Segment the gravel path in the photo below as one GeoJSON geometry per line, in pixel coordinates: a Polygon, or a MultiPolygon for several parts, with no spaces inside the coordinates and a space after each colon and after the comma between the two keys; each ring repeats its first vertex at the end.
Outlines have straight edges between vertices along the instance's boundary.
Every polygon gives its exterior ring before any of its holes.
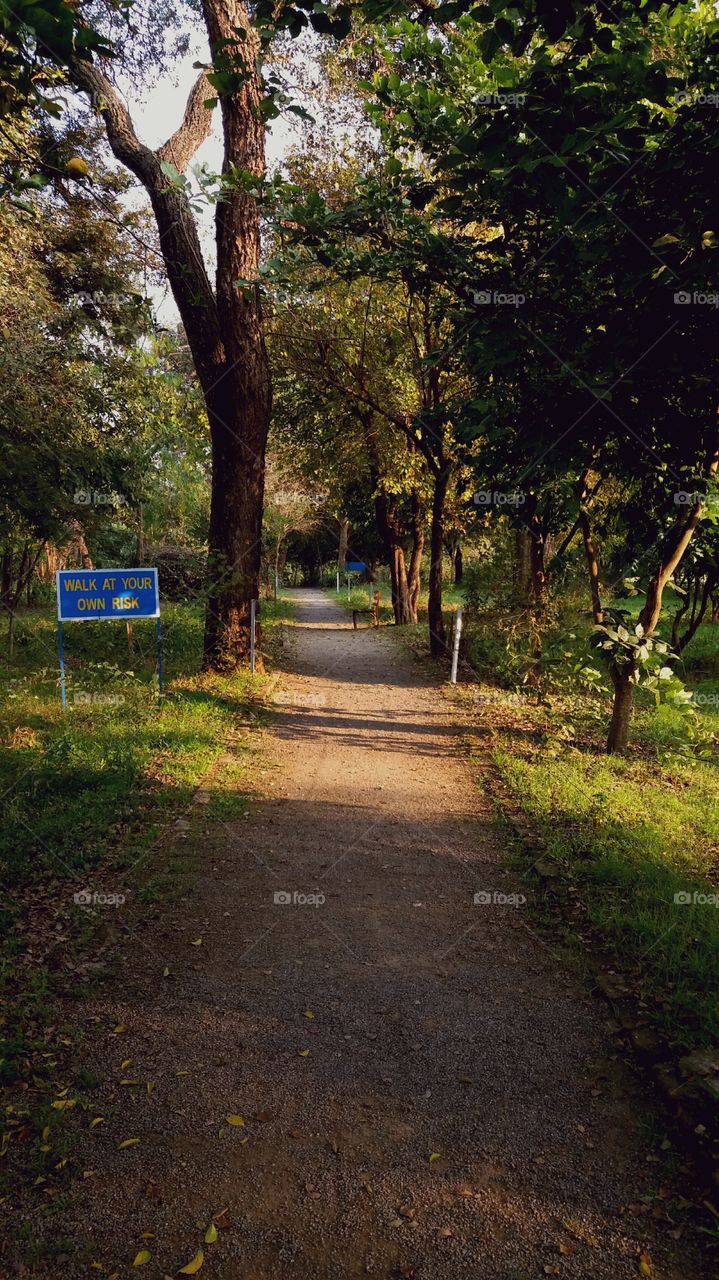
{"type": "Polygon", "coordinates": [[[490,809],[464,763],[446,703],[387,634],[351,630],[351,621],[319,592],[299,591],[292,675],[282,679],[267,745],[271,766],[248,818],[213,827],[201,850],[202,874],[188,897],[165,910],[131,955],[125,984],[113,997],[83,1008],[90,1064],[105,1080],[96,1096],[104,1124],[78,1138],[80,1157],[90,1174],[70,1210],[72,1235],[88,1240],[88,1256],[123,1277],[171,1275],[203,1246],[207,1280],[319,1280],[403,1276],[429,1280],[539,1280],[546,1275],[613,1280],[649,1275],[659,1280],[699,1280],[708,1275],[688,1239],[673,1239],[662,1208],[669,1194],[649,1139],[635,1083],[616,1058],[603,1013],[528,929],[521,906],[491,898],[521,892],[506,870],[490,809]],[[211,1216],[225,1208],[217,1243],[201,1243],[211,1216]],[[129,1264],[144,1246],[153,1256],[139,1271],[129,1264]],[[119,1152],[117,1143],[132,1136],[140,1143],[119,1152]],[[291,903],[275,902],[277,893],[302,897],[291,903]]]}

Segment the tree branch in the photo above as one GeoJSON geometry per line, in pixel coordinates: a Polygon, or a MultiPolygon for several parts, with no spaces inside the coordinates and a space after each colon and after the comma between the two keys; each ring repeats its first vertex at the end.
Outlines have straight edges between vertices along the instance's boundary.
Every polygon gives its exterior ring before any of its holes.
{"type": "Polygon", "coordinates": [[[162,170],[161,154],[167,148],[172,148],[180,161],[191,154],[191,135],[199,146],[203,129],[209,126],[210,112],[203,108],[206,123],[200,127],[197,114],[200,80],[194,87],[181,127],[158,153],[138,139],[131,116],[119,93],[96,64],[76,57],[69,63],[69,74],[76,87],[87,94],[104,119],[109,144],[115,157],[137,177],[149,195],[158,228],[161,249],[173,295],[183,322],[200,381],[207,395],[218,382],[226,366],[225,350],[221,334],[216,298],[206,269],[194,216],[186,192],[168,180],[162,170]]]}
{"type": "Polygon", "coordinates": [[[203,104],[213,92],[204,72],[198,78],[190,93],[182,123],[172,136],[156,152],[159,161],[170,162],[179,173],[184,173],[189,163],[201,145],[210,136],[212,121],[212,110],[203,104]]]}

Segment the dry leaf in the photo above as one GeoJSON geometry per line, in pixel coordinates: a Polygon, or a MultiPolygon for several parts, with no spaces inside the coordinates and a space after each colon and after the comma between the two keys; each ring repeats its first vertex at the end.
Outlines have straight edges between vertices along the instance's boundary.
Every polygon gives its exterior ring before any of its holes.
{"type": "Polygon", "coordinates": [[[202,937],[200,937],[195,940],[190,941],[190,945],[191,945],[196,947],[202,945],[202,941],[203,941],[202,937]]]}
{"type": "Polygon", "coordinates": [[[441,1153],[437,1152],[432,1152],[429,1157],[429,1162],[430,1164],[440,1159],[441,1159],[441,1153]]]}
{"type": "Polygon", "coordinates": [[[309,1056],[310,1054],[310,1050],[308,1049],[305,1049],[298,1051],[298,1056],[305,1057],[309,1056]]]}
{"type": "Polygon", "coordinates": [[[243,1116],[238,1114],[234,1114],[226,1117],[228,1123],[234,1127],[244,1127],[245,1123],[243,1116]]]}
{"type": "Polygon", "coordinates": [[[119,1144],[118,1149],[122,1150],[138,1145],[140,1141],[140,1139],[136,1137],[125,1140],[119,1144]]]}
{"type": "Polygon", "coordinates": [[[654,1274],[650,1256],[645,1252],[640,1255],[639,1264],[639,1271],[642,1276],[647,1277],[652,1277],[654,1274]]]}
{"type": "Polygon", "coordinates": [[[104,1122],[104,1117],[97,1116],[90,1123],[89,1128],[90,1130],[94,1129],[98,1126],[104,1122]]]}
{"type": "Polygon", "coordinates": [[[200,1248],[194,1258],[177,1272],[177,1275],[193,1275],[197,1274],[204,1264],[204,1252],[200,1248]]]}
{"type": "Polygon", "coordinates": [[[310,1010],[305,1010],[303,1016],[306,1018],[311,1020],[315,1018],[314,1012],[310,1010]]]}
{"type": "Polygon", "coordinates": [[[204,1239],[205,1243],[210,1244],[215,1243],[218,1238],[218,1232],[217,1227],[213,1221],[208,1227],[205,1233],[204,1239]]]}
{"type": "Polygon", "coordinates": [[[152,1256],[151,1252],[146,1249],[142,1249],[137,1253],[132,1266],[139,1266],[144,1265],[150,1261],[152,1256]]]}

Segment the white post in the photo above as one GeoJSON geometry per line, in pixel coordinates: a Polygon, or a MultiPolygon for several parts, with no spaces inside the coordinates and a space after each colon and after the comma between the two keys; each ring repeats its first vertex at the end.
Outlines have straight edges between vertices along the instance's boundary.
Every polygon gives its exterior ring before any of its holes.
{"type": "Polygon", "coordinates": [[[256,637],[256,601],[253,599],[250,606],[250,670],[253,675],[255,672],[255,667],[256,659],[255,655],[256,637]]]}
{"type": "Polygon", "coordinates": [[[340,572],[341,571],[337,570],[336,579],[336,587],[337,593],[339,596],[340,588],[340,572]]]}
{"type": "Polygon", "coordinates": [[[461,633],[462,627],[462,607],[458,607],[456,612],[454,641],[451,672],[451,683],[456,685],[461,633]]]}
{"type": "Polygon", "coordinates": [[[347,575],[347,593],[348,603],[351,599],[351,591],[350,582],[351,580],[349,572],[347,575]]]}

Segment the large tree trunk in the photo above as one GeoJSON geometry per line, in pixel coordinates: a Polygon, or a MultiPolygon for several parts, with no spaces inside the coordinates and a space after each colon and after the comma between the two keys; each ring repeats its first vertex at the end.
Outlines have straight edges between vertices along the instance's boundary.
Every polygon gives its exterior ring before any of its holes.
{"type": "MultiPolygon", "coordinates": [[[[182,174],[210,130],[211,111],[203,105],[214,93],[203,74],[191,92],[182,125],[157,152],[140,143],[124,102],[111,83],[93,63],[76,58],[69,67],[74,83],[100,105],[113,154],[141,180],[151,200],[168,278],[185,329],[207,408],[211,436],[213,471],[208,554],[208,597],[205,632],[205,665],[226,671],[245,658],[249,650],[250,601],[259,597],[265,452],[271,406],[269,371],[258,292],[240,282],[256,280],[260,253],[258,205],[238,183],[231,183],[216,212],[217,265],[216,292],[211,288],[193,212],[185,189],[171,179],[163,165],[169,165],[182,174]]],[[[224,147],[223,173],[264,174],[264,124],[261,108],[261,83],[256,61],[258,47],[245,6],[237,0],[201,0],[214,62],[220,69],[243,69],[242,85],[221,95],[224,147]]]]}
{"type": "Polygon", "coordinates": [[[631,667],[627,666],[620,669],[615,667],[609,669],[614,687],[614,695],[612,715],[608,736],[606,749],[609,754],[613,754],[623,752],[627,749],[632,711],[634,686],[631,667]]]}
{"type": "Polygon", "coordinates": [[[418,620],[418,608],[421,585],[421,566],[425,540],[423,520],[423,513],[420,500],[417,492],[413,491],[410,499],[412,544],[408,574],[408,584],[410,615],[410,621],[415,624],[418,620]]]}
{"type": "Polygon", "coordinates": [[[438,657],[446,653],[446,635],[442,610],[444,530],[444,517],[449,475],[449,468],[443,467],[435,475],[431,519],[428,615],[430,650],[431,656],[438,657]]]}
{"type": "MultiPolygon", "coordinates": [[[[680,516],[663,543],[658,566],[649,584],[644,607],[639,616],[639,621],[647,638],[653,635],[661,616],[663,591],[679,564],[690,543],[704,512],[704,504],[699,499],[686,515],[680,516]]],[[[624,750],[627,746],[633,696],[635,671],[631,667],[618,669],[614,666],[609,670],[615,687],[612,717],[607,743],[607,752],[612,753],[624,750]]],[[[706,474],[711,478],[715,477],[719,468],[719,447],[715,442],[707,463],[706,474]]]]}
{"type": "Polygon", "coordinates": [[[592,614],[594,623],[598,625],[603,623],[604,615],[602,606],[598,559],[590,525],[589,517],[586,511],[582,511],[580,515],[580,528],[581,528],[590,588],[592,614]]]}

